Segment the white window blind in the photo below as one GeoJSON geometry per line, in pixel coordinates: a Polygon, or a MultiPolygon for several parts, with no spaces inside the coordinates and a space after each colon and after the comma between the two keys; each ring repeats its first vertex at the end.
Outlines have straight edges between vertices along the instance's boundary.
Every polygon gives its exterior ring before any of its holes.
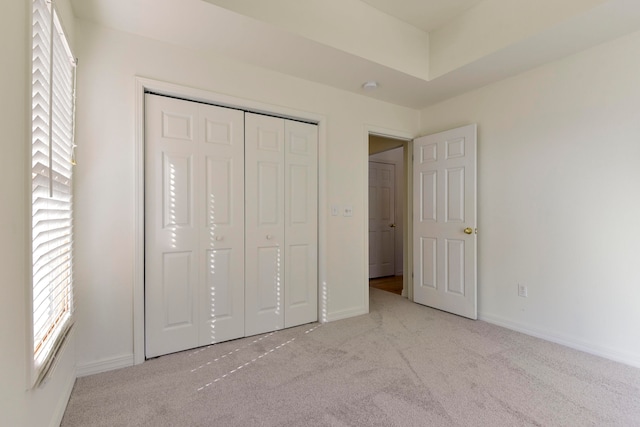
{"type": "Polygon", "coordinates": [[[33,341],[34,383],[40,382],[53,364],[56,354],[72,324],[73,301],[72,282],[72,171],[74,144],[75,63],[52,3],[46,0],[33,0],[32,78],[32,277],[33,341]]]}

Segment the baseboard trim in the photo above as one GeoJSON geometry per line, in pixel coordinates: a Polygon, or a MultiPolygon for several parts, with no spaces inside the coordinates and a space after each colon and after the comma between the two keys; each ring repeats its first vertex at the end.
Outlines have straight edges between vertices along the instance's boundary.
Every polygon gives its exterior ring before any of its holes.
{"type": "Polygon", "coordinates": [[[326,322],[331,322],[361,315],[367,314],[363,307],[357,307],[330,313],[329,312],[326,318],[326,322]]]}
{"type": "Polygon", "coordinates": [[[110,358],[104,359],[97,361],[79,365],[77,367],[77,377],[82,377],[95,374],[132,366],[134,365],[134,354],[128,354],[110,358]]]}
{"type": "Polygon", "coordinates": [[[50,426],[52,427],[56,427],[60,426],[70,398],[77,376],[77,370],[73,369],[72,375],[68,376],[68,377],[60,395],[57,405],[53,414],[52,415],[50,426]]]}
{"type": "Polygon", "coordinates": [[[540,329],[524,324],[512,321],[503,317],[485,313],[479,313],[479,320],[539,338],[590,354],[638,368],[640,368],[640,355],[622,352],[609,348],[596,345],[567,336],[540,329]]]}

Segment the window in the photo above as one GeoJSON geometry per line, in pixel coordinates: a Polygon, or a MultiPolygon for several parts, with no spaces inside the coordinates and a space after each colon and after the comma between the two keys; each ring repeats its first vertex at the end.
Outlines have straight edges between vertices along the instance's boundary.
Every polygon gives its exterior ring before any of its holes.
{"type": "Polygon", "coordinates": [[[72,325],[73,300],[72,285],[72,181],[74,117],[75,63],[51,0],[33,0],[32,67],[32,243],[32,283],[34,384],[41,382],[53,364],[56,354],[72,325]]]}

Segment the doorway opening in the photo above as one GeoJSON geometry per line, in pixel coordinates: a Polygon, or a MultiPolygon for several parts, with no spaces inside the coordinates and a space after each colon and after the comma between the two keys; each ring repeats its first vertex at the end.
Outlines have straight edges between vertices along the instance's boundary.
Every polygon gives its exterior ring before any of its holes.
{"type": "Polygon", "coordinates": [[[369,134],[368,141],[369,166],[368,183],[368,236],[369,286],[408,297],[410,288],[408,278],[410,274],[407,263],[407,226],[409,222],[407,180],[409,154],[408,145],[409,141],[376,134],[369,134]]]}

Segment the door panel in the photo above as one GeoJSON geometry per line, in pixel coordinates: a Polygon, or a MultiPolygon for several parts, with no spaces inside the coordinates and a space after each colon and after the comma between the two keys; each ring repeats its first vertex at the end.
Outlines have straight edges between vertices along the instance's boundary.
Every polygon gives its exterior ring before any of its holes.
{"type": "Polygon", "coordinates": [[[208,156],[206,159],[206,180],[207,216],[206,214],[207,227],[212,228],[219,226],[230,226],[232,218],[231,211],[233,204],[233,196],[232,188],[234,180],[233,175],[234,164],[232,159],[226,158],[219,159],[208,156]]]}
{"type": "Polygon", "coordinates": [[[281,172],[281,164],[274,162],[259,161],[257,165],[258,173],[257,183],[258,187],[257,195],[258,199],[258,224],[261,226],[273,226],[278,227],[283,225],[281,223],[282,215],[280,204],[281,195],[281,189],[283,177],[281,172]]]}
{"type": "Polygon", "coordinates": [[[192,184],[193,178],[192,155],[182,155],[167,153],[163,153],[163,164],[162,173],[163,177],[162,198],[162,204],[165,230],[168,227],[193,227],[191,213],[193,210],[192,184]]]}
{"type": "Polygon", "coordinates": [[[414,301],[426,305],[473,319],[477,318],[476,225],[476,124],[416,139],[414,143],[414,301]],[[471,234],[464,232],[468,228],[471,234]]]}
{"type": "Polygon", "coordinates": [[[448,223],[456,222],[459,223],[464,223],[465,219],[465,202],[464,198],[465,192],[465,168],[452,168],[446,170],[446,181],[445,185],[446,191],[446,219],[448,223]]]}
{"type": "Polygon", "coordinates": [[[318,145],[317,126],[309,124],[285,120],[285,127],[285,233],[286,237],[285,258],[285,292],[284,296],[285,328],[316,321],[318,317],[318,284],[317,280],[318,272],[318,243],[317,190],[318,184],[317,155],[318,145]]]}
{"type": "Polygon", "coordinates": [[[216,250],[207,250],[207,287],[210,291],[209,295],[207,299],[210,303],[211,309],[207,312],[209,321],[218,321],[225,320],[233,316],[235,309],[233,305],[232,293],[228,291],[232,288],[233,279],[232,274],[232,261],[234,257],[233,250],[229,249],[220,249],[216,250]]]}
{"type": "MultiPolygon", "coordinates": [[[[309,274],[310,249],[308,245],[300,244],[302,245],[288,245],[289,253],[287,265],[289,266],[287,280],[287,284],[292,283],[296,285],[287,288],[286,295],[286,300],[287,308],[294,309],[301,307],[303,305],[310,305],[311,294],[314,289],[307,285],[309,281],[313,281],[309,274]]],[[[291,316],[285,316],[287,320],[291,316]]]]}
{"type": "Polygon", "coordinates": [[[199,164],[202,170],[202,186],[198,187],[199,195],[203,203],[198,220],[199,227],[200,267],[201,284],[199,288],[200,313],[199,346],[238,338],[244,336],[244,128],[244,117],[241,111],[206,105],[199,105],[199,127],[201,135],[199,147],[199,164]]]}
{"type": "MultiPolygon", "coordinates": [[[[263,315],[268,315],[274,312],[277,314],[281,313],[281,287],[282,283],[280,271],[281,252],[280,248],[276,246],[270,247],[259,247],[257,251],[258,255],[257,275],[258,283],[258,287],[257,312],[258,316],[263,315]]],[[[280,328],[279,323],[274,323],[276,329],[280,328]]]]}
{"type": "Polygon", "coordinates": [[[162,286],[164,305],[163,303],[164,315],[163,330],[167,330],[181,328],[188,328],[193,327],[195,311],[193,305],[194,297],[194,278],[192,273],[193,267],[193,261],[192,252],[174,252],[163,254],[162,268],[163,268],[162,286]]]}
{"type": "Polygon", "coordinates": [[[282,306],[285,262],[283,253],[285,237],[284,187],[284,120],[245,112],[245,159],[246,181],[245,193],[246,207],[245,227],[246,231],[246,263],[245,306],[246,316],[245,331],[247,336],[284,328],[284,311],[282,306]]]}
{"type": "Polygon", "coordinates": [[[177,351],[198,345],[198,309],[197,300],[198,278],[198,253],[197,228],[192,217],[198,209],[197,198],[192,197],[197,164],[193,163],[197,148],[198,129],[197,125],[198,111],[197,105],[187,105],[175,100],[168,102],[153,102],[163,98],[147,95],[146,121],[145,218],[145,301],[146,355],[150,357],[177,351]]]}
{"type": "Polygon", "coordinates": [[[370,161],[369,166],[369,278],[372,278],[395,275],[395,165],[380,162],[370,161]]]}
{"type": "Polygon", "coordinates": [[[419,255],[420,265],[420,274],[417,276],[420,280],[416,282],[422,288],[426,287],[434,289],[437,289],[437,255],[437,240],[433,238],[420,237],[420,250],[419,255]]]}
{"type": "Polygon", "coordinates": [[[148,94],[145,98],[145,313],[146,358],[156,356],[242,336],[244,332],[244,249],[244,223],[234,219],[236,215],[244,216],[244,204],[241,196],[244,185],[243,154],[243,118],[241,112],[148,94]]]}
{"type": "Polygon", "coordinates": [[[446,291],[452,293],[464,296],[465,290],[465,273],[464,268],[465,246],[464,240],[445,239],[446,254],[445,258],[446,264],[446,291]]]}

